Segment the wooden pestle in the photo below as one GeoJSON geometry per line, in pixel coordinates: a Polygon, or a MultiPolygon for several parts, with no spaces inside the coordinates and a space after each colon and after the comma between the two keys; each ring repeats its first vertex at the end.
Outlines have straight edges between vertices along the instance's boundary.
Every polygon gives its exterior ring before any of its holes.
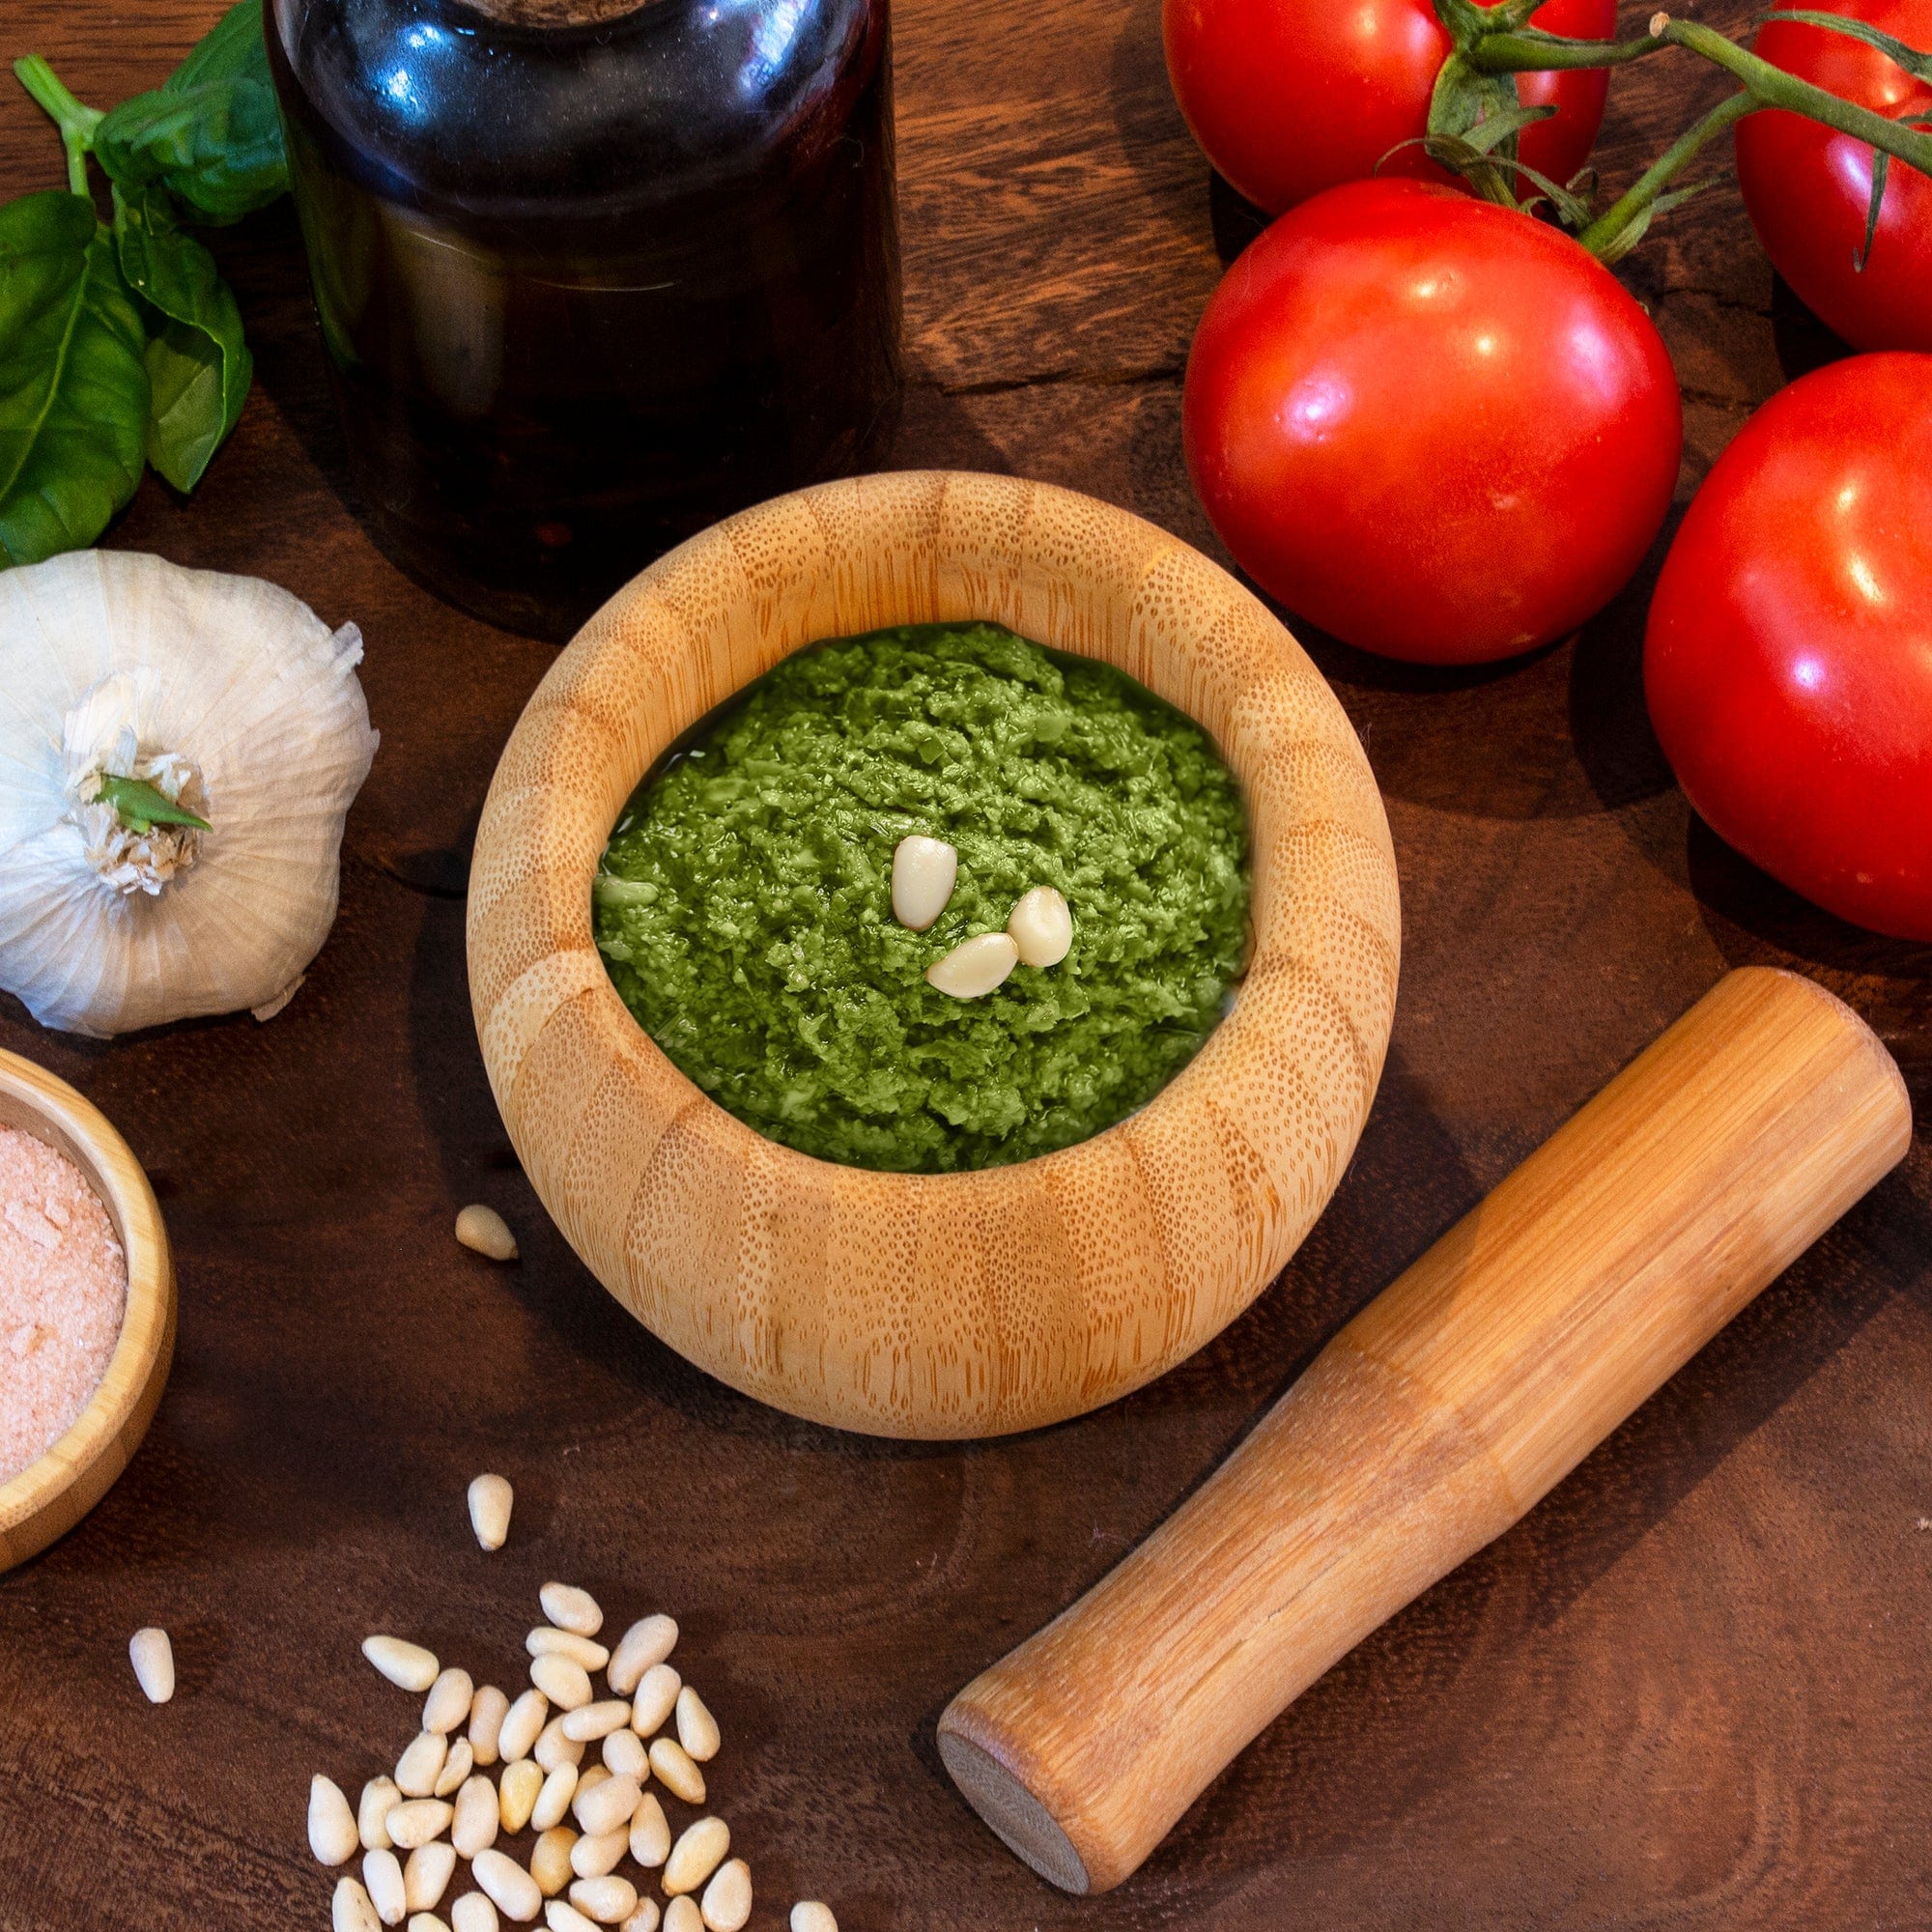
{"type": "Polygon", "coordinates": [[[1729,975],[1336,1336],[1216,1474],[1155,1533],[1059,1618],[974,1680],[941,1715],[938,1746],[951,1776],[992,1829],[1039,1874],[1074,1892],[1105,1891],[1135,1870],[1211,1779],[1288,1704],[1370,1632],[1518,1520],[1906,1153],[1912,1123],[1904,1083],[1884,1045],[1847,1007],[1802,977],[1762,967],[1729,975]]]}

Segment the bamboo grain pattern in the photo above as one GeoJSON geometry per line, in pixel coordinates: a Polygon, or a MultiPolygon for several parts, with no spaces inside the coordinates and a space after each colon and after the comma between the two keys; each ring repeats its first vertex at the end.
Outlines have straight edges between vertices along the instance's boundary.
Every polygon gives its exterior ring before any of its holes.
{"type": "Polygon", "coordinates": [[[1357,738],[1327,686],[1279,622],[1229,575],[1158,527],[1076,493],[1005,478],[935,471],[862,477],[775,499],[705,532],[648,569],[590,621],[541,684],[510,739],[490,788],[471,866],[467,925],[472,1008],[495,1097],[530,1181],[577,1252],[617,1298],[668,1345],[734,1387],[807,1418],[877,1434],[951,1438],[1018,1431],[1082,1412],[1139,1386],[1202,1347],[1273,1279],[1332,1194],[1358,1138],[1378,1080],[1392,1018],[1400,943],[1396,874],[1382,805],[1357,738]],[[891,1175],[834,1166],[768,1142],[718,1107],[672,1066],[621,1005],[591,939],[591,880],[617,811],[656,756],[715,706],[803,644],[893,623],[990,618],[1042,643],[1114,663],[1208,729],[1244,791],[1252,835],[1254,955],[1232,1011],[1192,1064],[1130,1121],[1077,1147],[1007,1168],[946,1176],[891,1175]]]}
{"type": "Polygon", "coordinates": [[[0,1488],[0,1573],[19,1564],[70,1530],[100,1498],[129,1462],[152,1421],[172,1363],[176,1321],[176,1293],[170,1247],[160,1212],[146,1175],[118,1130],[75,1090],[17,1054],[0,1050],[0,1127],[22,1128],[74,1162],[102,1203],[127,1258],[128,1293],[122,1329],[101,1382],[74,1422],[41,1458],[0,1488]]]}
{"type": "Polygon", "coordinates": [[[962,1690],[941,1719],[940,1750],[955,1779],[998,1833],[1042,1874],[1071,1891],[1104,1890],[1131,1873],[1238,1750],[1362,1637],[1516,1521],[1907,1152],[1911,1105],[1891,1056],[1851,1009],[1799,975],[1752,967],[1732,973],[1344,1328],[1202,1492],[1073,1607],[962,1690]]]}

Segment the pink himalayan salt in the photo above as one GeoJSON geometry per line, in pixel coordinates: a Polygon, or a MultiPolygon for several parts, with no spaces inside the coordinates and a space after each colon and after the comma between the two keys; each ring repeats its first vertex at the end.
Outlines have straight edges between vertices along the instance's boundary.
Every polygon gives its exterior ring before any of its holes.
{"type": "Polygon", "coordinates": [[[0,1126],[0,1483],[5,1483],[40,1457],[76,1420],[105,1373],[124,1321],[127,1288],[126,1259],[102,1205],[75,1164],[27,1132],[0,1126]]]}

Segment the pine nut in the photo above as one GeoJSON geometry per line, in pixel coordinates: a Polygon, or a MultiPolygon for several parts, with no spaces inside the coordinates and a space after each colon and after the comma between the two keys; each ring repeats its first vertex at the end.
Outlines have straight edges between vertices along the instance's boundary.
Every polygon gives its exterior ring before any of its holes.
{"type": "Polygon", "coordinates": [[[455,1220],[455,1236],[461,1244],[495,1261],[505,1262],[516,1260],[519,1252],[516,1240],[504,1220],[494,1208],[482,1204],[470,1204],[460,1210],[455,1220]]]}
{"type": "Polygon", "coordinates": [[[1018,961],[1018,949],[1009,933],[982,932],[961,942],[927,969],[924,978],[937,990],[950,997],[962,1000],[981,998],[1000,987],[1018,961]]]}
{"type": "Polygon", "coordinates": [[[531,1810],[530,1823],[538,1832],[547,1832],[559,1824],[567,1812],[578,1781],[578,1769],[573,1763],[565,1762],[556,1766],[548,1776],[531,1810]]]}
{"type": "Polygon", "coordinates": [[[670,1739],[660,1737],[651,1744],[649,1753],[651,1769],[672,1794],[688,1804],[698,1804],[705,1801],[705,1784],[701,1772],[681,1746],[670,1739]]]}
{"type": "Polygon", "coordinates": [[[473,1700],[473,1684],[469,1671],[452,1666],[442,1670],[434,1681],[425,1703],[421,1728],[425,1731],[447,1735],[465,1724],[469,1718],[473,1700]]]}
{"type": "Polygon", "coordinates": [[[551,1932],[596,1932],[593,1923],[562,1898],[552,1898],[546,1907],[546,1921],[551,1932]]]}
{"type": "Polygon", "coordinates": [[[405,1690],[419,1693],[427,1692],[439,1674],[439,1663],[434,1654],[423,1647],[392,1635],[373,1634],[364,1639],[361,1647],[363,1655],[387,1680],[405,1690]]]}
{"type": "Polygon", "coordinates": [[[383,1924],[392,1926],[402,1922],[407,1913],[406,1892],[401,1866],[392,1850],[379,1849],[365,1853],[362,1864],[363,1884],[379,1919],[383,1924]]]}
{"type": "Polygon", "coordinates": [[[440,1902],[454,1872],[457,1856],[452,1846],[443,1841],[426,1842],[411,1852],[403,1873],[407,1905],[412,1912],[430,1912],[440,1902]]]}
{"type": "Polygon", "coordinates": [[[475,1764],[486,1768],[498,1762],[502,1727],[510,1706],[505,1693],[496,1687],[486,1685],[476,1690],[470,1708],[468,1735],[475,1764]]]}
{"type": "Polygon", "coordinates": [[[474,1477],[469,1486],[467,1499],[472,1529],[481,1548],[487,1551],[498,1550],[506,1540],[514,1503],[514,1493],[511,1484],[501,1475],[487,1473],[474,1477]]]}
{"type": "Polygon", "coordinates": [[[546,1898],[560,1893],[573,1877],[570,1865],[570,1855],[579,1835],[568,1827],[554,1826],[543,1832],[532,1852],[530,1870],[532,1878],[546,1898]]]}
{"type": "Polygon", "coordinates": [[[562,1763],[581,1764],[585,1752],[584,1744],[566,1737],[562,1725],[562,1715],[549,1720],[537,1739],[532,1753],[537,1762],[547,1773],[562,1763]]]}
{"type": "Polygon", "coordinates": [[[545,1582],[540,1591],[540,1602],[551,1625],[586,1636],[595,1637],[603,1625],[603,1611],[595,1600],[588,1592],[578,1587],[555,1581],[545,1582]]]}
{"type": "Polygon", "coordinates": [[[542,1907],[542,1893],[532,1876],[501,1852],[492,1849],[479,1854],[472,1862],[471,1873],[476,1883],[494,1905],[512,1920],[525,1923],[535,1918],[542,1907]]]}
{"type": "Polygon", "coordinates": [[[1073,932],[1072,919],[1066,900],[1055,888],[1042,886],[1031,889],[1013,905],[1006,930],[1015,943],[1020,963],[1036,968],[1050,968],[1065,959],[1071,947],[1073,932]]]}
{"type": "Polygon", "coordinates": [[[675,1706],[676,1727],[680,1744],[689,1757],[699,1763],[707,1762],[717,1754],[721,1744],[721,1735],[716,1720],[694,1689],[687,1685],[680,1690],[675,1706]]]}
{"type": "MultiPolygon", "coordinates": [[[[819,1901],[801,1901],[793,1905],[789,1918],[789,1932],[838,1932],[836,1917],[828,1906],[819,1901]]],[[[463,1932],[463,1928],[458,1927],[456,1932],[463,1932]]]]}
{"type": "Polygon", "coordinates": [[[564,1736],[578,1742],[594,1742],[627,1726],[631,1717],[631,1705],[623,1700],[611,1699],[592,1702],[568,1712],[562,1721],[564,1736]]]}
{"type": "Polygon", "coordinates": [[[496,1908],[485,1894],[478,1890],[464,1893],[455,1901],[450,1914],[451,1932],[499,1932],[499,1923],[496,1908]]]}
{"type": "Polygon", "coordinates": [[[598,1785],[612,1776],[608,1767],[597,1762],[586,1766],[581,1766],[577,1791],[578,1795],[598,1785]]]}
{"type": "Polygon", "coordinates": [[[559,1711],[567,1712],[588,1703],[592,1694],[589,1679],[583,1666],[558,1654],[548,1653],[534,1659],[530,1666],[530,1680],[559,1711]]]}
{"type": "Polygon", "coordinates": [[[670,1900],[664,1916],[664,1932],[703,1932],[700,1909],[696,1900],[687,1895],[679,1895],[670,1900]]]}
{"type": "Polygon", "coordinates": [[[503,1762],[510,1764],[528,1756],[549,1717],[549,1704],[542,1692],[533,1688],[526,1690],[512,1702],[502,1721],[497,1740],[498,1752],[503,1762]]]}
{"type": "Polygon", "coordinates": [[[891,894],[894,918],[910,930],[923,931],[931,926],[946,909],[956,884],[957,851],[950,842],[921,835],[909,835],[896,844],[892,870],[891,894]]]}
{"type": "Polygon", "coordinates": [[[426,1845],[450,1826],[454,1808],[447,1802],[424,1797],[400,1803],[391,1809],[385,1821],[385,1828],[392,1846],[407,1851],[426,1845]]]}
{"type": "Polygon", "coordinates": [[[332,1896],[331,1913],[333,1932],[380,1932],[381,1922],[366,1889],[355,1878],[346,1875],[338,1880],[332,1896]]]}
{"type": "Polygon", "coordinates": [[[622,1859],[627,1848],[628,1826],[621,1826],[609,1833],[595,1835],[586,1834],[579,1837],[571,1852],[572,1870],[580,1880],[600,1878],[613,1871],[622,1859]]]}
{"type": "Polygon", "coordinates": [[[309,1842],[315,1858],[327,1867],[340,1866],[355,1853],[359,1842],[356,1822],[341,1788],[324,1775],[312,1776],[307,1822],[309,1842]]]}
{"type": "Polygon", "coordinates": [[[526,1639],[526,1652],[533,1658],[554,1654],[568,1658],[588,1672],[603,1669],[610,1661],[610,1653],[607,1648],[593,1639],[576,1633],[541,1624],[530,1631],[526,1639]]]}
{"type": "Polygon", "coordinates": [[[430,1796],[441,1772],[447,1753],[447,1740],[440,1733],[424,1731],[407,1748],[398,1762],[394,1775],[397,1787],[406,1797],[418,1798],[430,1796]]]}
{"type": "Polygon", "coordinates": [[[494,1844],[499,1826],[499,1805],[497,1794],[488,1777],[478,1774],[468,1778],[457,1794],[452,1809],[451,1838],[455,1851],[465,1858],[473,1858],[476,1853],[494,1844]]]}
{"type": "Polygon", "coordinates": [[[432,1912],[421,1912],[411,1915],[404,1932],[452,1932],[444,1920],[432,1912]]]}
{"type": "Polygon", "coordinates": [[[498,1798],[499,1820],[502,1831],[513,1834],[522,1831],[528,1822],[533,1806],[545,1781],[545,1775],[541,1767],[528,1757],[507,1766],[501,1776],[498,1798]]]}
{"type": "Polygon", "coordinates": [[[627,1828],[640,1801],[640,1788],[637,1779],[629,1776],[611,1776],[587,1789],[579,1789],[573,1807],[579,1824],[585,1833],[595,1835],[610,1833],[621,1827],[627,1828]]]}
{"type": "Polygon", "coordinates": [[[631,1729],[620,1729],[611,1733],[603,1740],[601,1754],[605,1764],[613,1774],[639,1776],[640,1783],[648,1769],[647,1752],[641,1740],[631,1729]]]}
{"type": "Polygon", "coordinates": [[[722,1818],[707,1816],[689,1826],[677,1840],[664,1868],[662,1886],[668,1896],[691,1892],[699,1889],[729,1852],[729,1829],[722,1818]]]}
{"type": "Polygon", "coordinates": [[[600,1924],[618,1924],[636,1911],[639,1896],[635,1886],[625,1878],[612,1876],[597,1876],[581,1879],[570,1887],[568,1894],[571,1903],[587,1918],[600,1924]]]}
{"type": "Polygon", "coordinates": [[[611,1690],[620,1695],[632,1695],[645,1672],[668,1657],[678,1638],[678,1627],[671,1617],[656,1613],[634,1622],[621,1640],[611,1658],[608,1674],[611,1690]]]}
{"type": "Polygon", "coordinates": [[[176,1672],[170,1638],[165,1631],[154,1626],[136,1631],[129,1643],[129,1657],[139,1687],[152,1704],[159,1705],[171,1701],[176,1686],[176,1672]]]}
{"type": "Polygon", "coordinates": [[[630,1839],[630,1850],[633,1861],[647,1871],[664,1864],[670,1848],[669,1828],[660,1802],[654,1793],[644,1792],[632,1821],[630,1839]]]}
{"type": "Polygon", "coordinates": [[[637,1909],[621,1925],[620,1932],[658,1932],[660,1913],[654,1900],[646,1898],[640,1901],[637,1909]]]}
{"type": "Polygon", "coordinates": [[[656,1733],[670,1715],[681,1689],[681,1680],[676,1670],[667,1663],[659,1663],[648,1668],[636,1688],[632,1715],[632,1728],[640,1738],[648,1738],[656,1733]]]}
{"type": "Polygon", "coordinates": [[[449,1747],[443,1766],[433,1788],[433,1795],[438,1798],[451,1797],[466,1782],[474,1767],[473,1753],[467,1738],[458,1738],[449,1747]]]}
{"type": "Polygon", "coordinates": [[[388,1849],[390,1841],[385,1826],[386,1815],[400,1801],[402,1795],[394,1781],[385,1776],[368,1781],[363,1788],[358,1802],[357,1822],[359,1841],[365,1850],[388,1849]]]}
{"type": "Polygon", "coordinates": [[[701,1918],[707,1932],[741,1932],[750,1918],[753,1905],[753,1890],[749,1866],[743,1859],[730,1859],[720,1866],[705,1889],[701,1901],[701,1918]]]}

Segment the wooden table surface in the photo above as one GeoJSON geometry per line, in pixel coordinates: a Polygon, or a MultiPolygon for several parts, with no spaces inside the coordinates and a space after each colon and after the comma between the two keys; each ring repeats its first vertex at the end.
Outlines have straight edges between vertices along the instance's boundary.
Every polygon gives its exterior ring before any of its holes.
{"type": "MultiPolygon", "coordinates": [[[[149,479],[109,542],[275,580],[368,637],[363,680],[384,745],[347,830],[340,922],[298,998],[268,1026],[242,1016],[99,1045],[43,1033],[0,999],[0,1040],[78,1084],[122,1128],[153,1175],[178,1250],[178,1365],[146,1448],[81,1528],[0,1583],[0,1929],[324,1927],[331,1884],[304,1848],[305,1787],[320,1768],[353,1790],[401,1750],[414,1708],[356,1658],[364,1632],[396,1629],[511,1687],[545,1577],[581,1580],[621,1620],[665,1607],[727,1740],[711,1786],[754,1871],[765,1927],[799,1894],[830,1897],[845,1927],[1828,1927],[1932,1925],[1932,1171],[1923,1147],[1519,1527],[1360,1647],[1254,1745],[1131,1883],[1097,1902],[1053,1892],[998,1847],[942,1775],[931,1727],[952,1691],[1078,1594],[1195,1485],[1336,1327],[1732,964],[1794,964],[1849,999],[1884,1036],[1926,1102],[1932,952],[1857,933],[1758,876],[1692,819],[1645,724],[1637,655],[1649,570],[1577,639],[1499,670],[1424,674],[1307,639],[1361,731],[1386,797],[1405,890],[1406,960],[1392,1051],[1368,1133],[1335,1202],[1277,1286],[1202,1355],[1129,1401],[1048,1433],[968,1447],[886,1444],[803,1426],[705,1380],[631,1321],[574,1260],[519,1174],[486,1088],[465,992],[462,898],[468,844],[499,745],[553,652],[443,609],[383,559],[349,505],[293,221],[285,207],[217,239],[259,358],[248,411],[191,504],[149,479]],[[468,1532],[463,1487],[486,1466],[511,1475],[520,1499],[510,1547],[485,1557],[468,1532]],[[182,1690],[164,1710],[139,1700],[125,1646],[150,1621],[173,1631],[182,1690]],[[453,1211],[477,1198],[497,1205],[523,1238],[522,1264],[501,1269],[454,1245],[453,1211]]],[[[1244,223],[1186,135],[1164,80],[1155,0],[901,0],[896,23],[911,399],[895,461],[1030,473],[1121,501],[1218,554],[1179,455],[1179,375],[1190,331],[1244,223]]],[[[1728,185],[1669,222],[1625,272],[1655,309],[1686,387],[1689,434],[1680,502],[1752,408],[1822,346],[1804,319],[1774,308],[1772,279],[1728,185]]],[[[82,97],[102,103],[156,81],[218,13],[220,0],[9,0],[2,53],[44,52],[82,97]]],[[[1618,75],[1602,161],[1624,180],[1708,84],[1686,59],[1618,75]]],[[[0,86],[0,192],[60,183],[54,134],[11,85],[0,86]]]]}

